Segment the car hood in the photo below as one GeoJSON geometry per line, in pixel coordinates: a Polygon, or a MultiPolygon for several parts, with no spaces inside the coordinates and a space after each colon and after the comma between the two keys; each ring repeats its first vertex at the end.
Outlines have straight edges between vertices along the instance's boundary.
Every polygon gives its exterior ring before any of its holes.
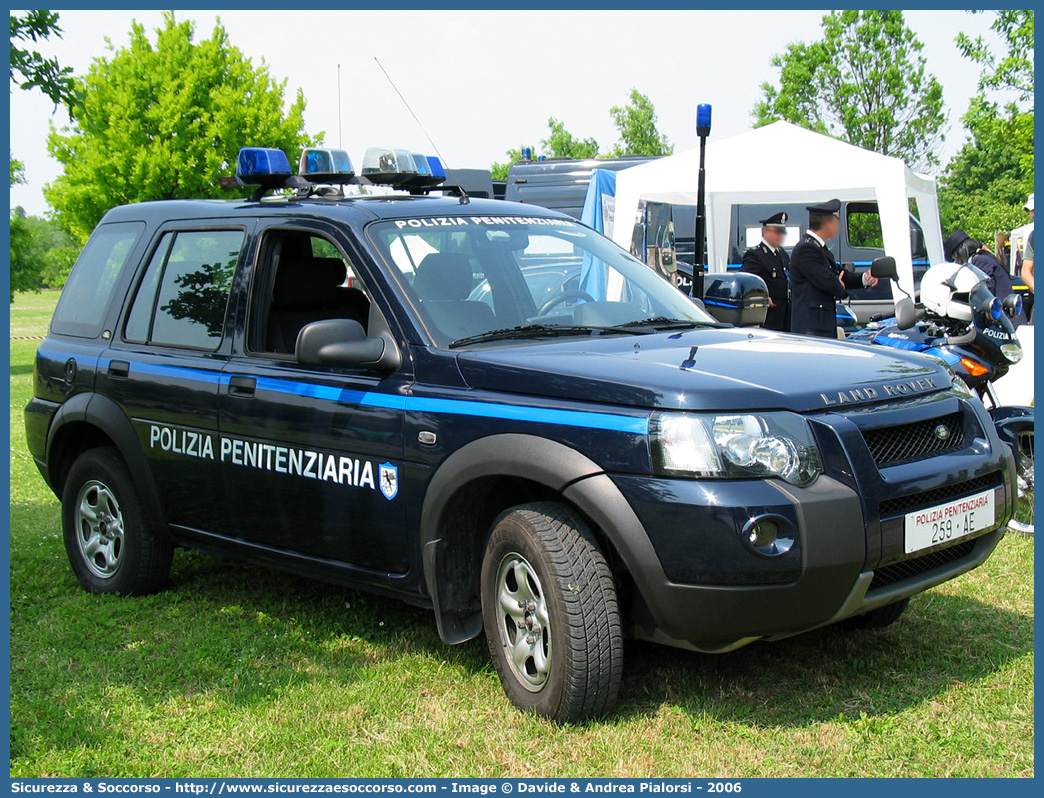
{"type": "Polygon", "coordinates": [[[457,364],[465,381],[471,388],[561,399],[663,409],[744,410],[787,409],[802,413],[875,403],[948,389],[952,380],[944,365],[924,356],[877,347],[745,329],[699,329],[672,334],[613,336],[561,341],[543,341],[460,352],[457,364]]]}

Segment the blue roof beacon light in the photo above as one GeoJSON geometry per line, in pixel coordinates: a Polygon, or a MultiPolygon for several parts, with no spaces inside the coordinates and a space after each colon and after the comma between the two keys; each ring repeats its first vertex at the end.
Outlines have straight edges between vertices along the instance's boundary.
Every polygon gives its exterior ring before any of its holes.
{"type": "Polygon", "coordinates": [[[270,188],[282,187],[293,174],[286,154],[281,149],[250,147],[240,149],[237,162],[236,177],[240,185],[255,185],[270,188]]]}
{"type": "Polygon", "coordinates": [[[351,181],[355,175],[353,166],[347,152],[341,149],[307,148],[302,153],[299,168],[299,175],[312,183],[337,184],[342,185],[351,181]]]}
{"type": "Polygon", "coordinates": [[[521,161],[528,161],[532,160],[532,151],[530,147],[521,147],[521,161]]]}
{"type": "Polygon", "coordinates": [[[298,188],[307,184],[292,172],[288,158],[282,150],[271,148],[246,147],[241,149],[238,156],[235,182],[242,186],[256,186],[257,188],[250,198],[251,203],[260,201],[268,191],[283,188],[298,188]]]}

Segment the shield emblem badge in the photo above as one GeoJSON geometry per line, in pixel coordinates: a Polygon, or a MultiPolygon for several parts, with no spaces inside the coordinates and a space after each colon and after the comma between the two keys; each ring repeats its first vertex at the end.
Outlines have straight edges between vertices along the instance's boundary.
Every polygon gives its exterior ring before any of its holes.
{"type": "Polygon", "coordinates": [[[394,499],[398,492],[398,467],[392,464],[388,462],[379,465],[379,487],[382,494],[389,500],[394,499]]]}

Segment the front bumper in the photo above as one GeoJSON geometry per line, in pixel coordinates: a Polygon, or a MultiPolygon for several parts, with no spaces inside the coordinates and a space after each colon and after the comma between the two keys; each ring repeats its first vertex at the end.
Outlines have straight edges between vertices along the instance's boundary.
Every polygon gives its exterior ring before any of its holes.
{"type": "MultiPolygon", "coordinates": [[[[976,407],[968,405],[968,435],[963,449],[883,468],[870,461],[860,426],[865,420],[839,416],[816,420],[828,471],[807,489],[772,480],[703,481],[614,474],[609,480],[624,504],[604,513],[612,524],[626,512],[634,513],[632,527],[624,526],[609,537],[644,535],[654,556],[635,545],[622,557],[635,583],[632,629],[636,637],[713,652],[728,651],[755,640],[786,637],[873,610],[938,585],[983,563],[995,547],[1014,508],[1013,467],[1010,453],[976,407]],[[903,545],[905,513],[988,489],[995,490],[995,526],[942,546],[907,555],[903,545]],[[795,547],[778,557],[764,557],[747,548],[741,533],[750,517],[768,513],[792,523],[797,531],[795,547]]],[[[882,413],[867,423],[908,423],[909,414],[901,421],[882,413]]],[[[953,413],[957,408],[953,402],[937,405],[932,412],[953,413]]],[[[583,482],[570,490],[583,492],[583,482]]]]}

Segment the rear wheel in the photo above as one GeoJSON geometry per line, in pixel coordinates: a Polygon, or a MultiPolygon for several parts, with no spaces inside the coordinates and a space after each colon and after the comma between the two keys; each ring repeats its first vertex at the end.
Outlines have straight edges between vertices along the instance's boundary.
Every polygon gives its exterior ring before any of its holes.
{"type": "Polygon", "coordinates": [[[134,485],[129,470],[116,449],[105,447],[85,451],[74,462],[64,487],[62,501],[64,543],[73,570],[84,589],[96,593],[141,594],[158,590],[168,578],[174,549],[170,543],[155,536],[134,485]]]}
{"type": "Polygon", "coordinates": [[[841,627],[849,629],[878,629],[887,627],[895,623],[907,609],[910,600],[908,598],[870,611],[864,614],[847,619],[841,622],[841,627]]]}
{"type": "Polygon", "coordinates": [[[492,658],[506,694],[517,707],[562,722],[578,722],[606,713],[616,703],[622,672],[622,631],[613,576],[588,527],[565,506],[552,503],[540,503],[513,508],[498,519],[487,543],[481,574],[481,591],[484,626],[492,658]]]}

